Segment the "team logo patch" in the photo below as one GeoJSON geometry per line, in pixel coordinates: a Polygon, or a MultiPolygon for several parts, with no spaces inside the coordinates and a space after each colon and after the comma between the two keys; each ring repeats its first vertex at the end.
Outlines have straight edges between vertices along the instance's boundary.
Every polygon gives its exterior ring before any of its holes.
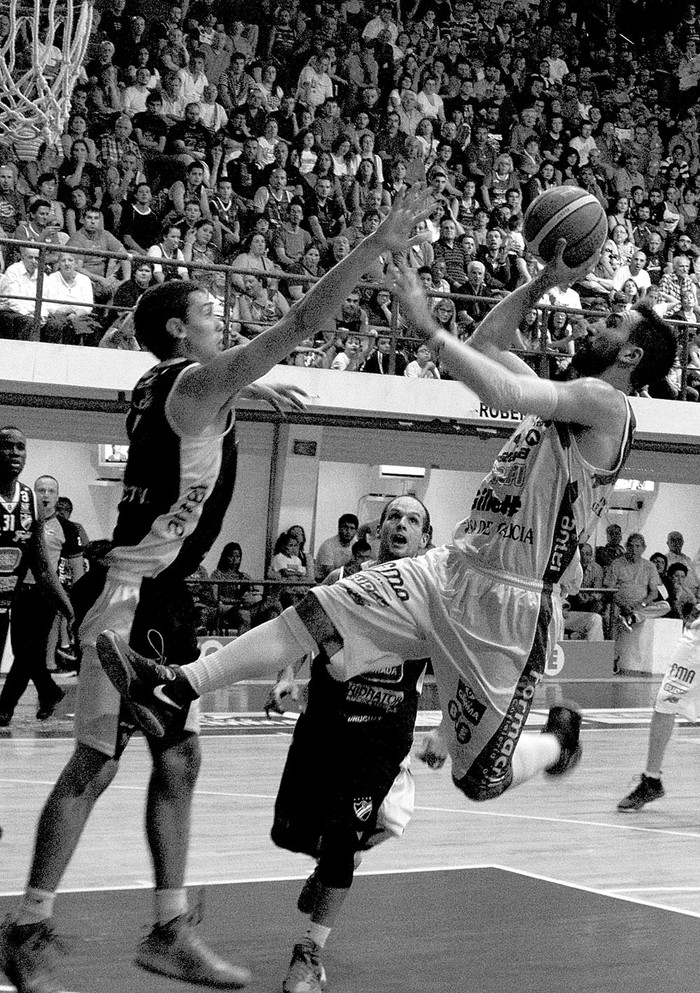
{"type": "Polygon", "coordinates": [[[365,797],[363,798],[356,798],[353,802],[353,807],[356,818],[362,822],[366,822],[372,814],[373,805],[371,797],[365,797]]]}
{"type": "Polygon", "coordinates": [[[2,547],[0,550],[0,573],[10,573],[14,571],[19,564],[22,554],[22,550],[15,547],[2,547]]]}
{"type": "Polygon", "coordinates": [[[454,724],[457,740],[462,744],[468,744],[472,736],[472,728],[478,726],[486,711],[486,706],[477,699],[473,691],[460,678],[455,698],[450,700],[448,706],[448,713],[454,724]]]}

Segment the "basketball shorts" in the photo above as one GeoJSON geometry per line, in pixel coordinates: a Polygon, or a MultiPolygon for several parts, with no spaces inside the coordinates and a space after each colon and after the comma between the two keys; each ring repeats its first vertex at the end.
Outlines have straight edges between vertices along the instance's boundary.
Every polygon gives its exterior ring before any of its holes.
{"type": "MultiPolygon", "coordinates": [[[[511,756],[532,704],[536,685],[544,673],[546,662],[563,633],[560,590],[536,582],[484,569],[476,559],[453,545],[428,551],[425,555],[379,566],[310,592],[344,641],[342,653],[330,659],[329,673],[342,680],[385,666],[397,655],[405,659],[431,658],[443,711],[449,720],[448,738],[453,778],[458,782],[470,773],[491,784],[495,796],[509,784],[511,756]]],[[[313,610],[305,609],[293,623],[303,623],[314,636],[313,610]]]]}
{"type": "Polygon", "coordinates": [[[408,755],[410,740],[362,723],[346,723],[340,716],[314,715],[307,712],[297,722],[276,799],[272,838],[278,846],[317,858],[321,851],[321,839],[330,837],[351,838],[354,851],[365,850],[390,837],[402,834],[413,812],[414,788],[408,755]]]}
{"type": "MultiPolygon", "coordinates": [[[[84,617],[78,635],[82,654],[75,721],[75,736],[78,741],[107,756],[119,758],[135,729],[123,710],[120,696],[102,670],[96,650],[96,639],[102,631],[109,629],[123,637],[135,650],[148,657],[158,659],[162,657],[170,663],[183,664],[196,660],[199,654],[196,636],[196,614],[189,590],[184,583],[144,579],[127,581],[108,572],[106,577],[96,577],[93,604],[84,617]]],[[[184,733],[197,733],[199,729],[199,710],[197,701],[191,706],[184,728],[184,733]]],[[[162,739],[154,740],[156,747],[167,747],[176,740],[167,735],[162,739]]],[[[183,732],[179,730],[172,734],[180,738],[183,732]]]]}
{"type": "Polygon", "coordinates": [[[700,619],[688,627],[685,627],[677,644],[663,678],[656,698],[655,709],[659,713],[680,715],[691,721],[698,721],[697,703],[700,686],[700,619]]]}

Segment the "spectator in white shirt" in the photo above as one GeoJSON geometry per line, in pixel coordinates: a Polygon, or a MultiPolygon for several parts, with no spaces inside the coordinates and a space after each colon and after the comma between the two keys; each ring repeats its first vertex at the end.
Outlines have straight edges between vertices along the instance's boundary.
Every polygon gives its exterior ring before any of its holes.
{"type": "Polygon", "coordinates": [[[436,119],[444,122],[445,118],[443,101],[437,92],[437,81],[436,77],[430,75],[425,78],[422,90],[418,93],[417,100],[417,105],[424,117],[428,117],[434,120],[436,119]]]}
{"type": "Polygon", "coordinates": [[[39,248],[20,248],[20,261],[11,264],[0,278],[0,338],[20,340],[29,340],[36,308],[37,286],[37,270],[39,254],[39,248]]]}
{"type": "Polygon", "coordinates": [[[370,41],[378,38],[382,32],[387,31],[389,35],[389,42],[392,46],[395,44],[399,31],[397,26],[392,20],[393,5],[389,3],[381,3],[379,9],[378,16],[371,19],[366,25],[362,33],[362,37],[364,41],[370,41]]]}
{"type": "Polygon", "coordinates": [[[613,277],[613,286],[615,290],[621,290],[627,280],[632,280],[636,285],[641,296],[649,289],[651,282],[650,276],[645,267],[647,260],[645,253],[638,249],[631,258],[629,264],[620,266],[615,273],[613,277]]]}
{"type": "Polygon", "coordinates": [[[149,85],[151,76],[150,69],[146,67],[140,67],[136,73],[136,83],[128,87],[123,91],[122,98],[122,109],[124,113],[131,117],[138,113],[144,113],[148,110],[147,103],[147,97],[151,91],[149,85]]]}
{"type": "Polygon", "coordinates": [[[42,298],[42,317],[45,321],[41,336],[43,341],[68,344],[77,344],[87,340],[91,340],[97,328],[97,324],[90,316],[93,310],[94,298],[92,283],[88,276],[77,271],[77,267],[81,260],[77,255],[64,253],[59,258],[57,271],[45,276],[42,298]]]}

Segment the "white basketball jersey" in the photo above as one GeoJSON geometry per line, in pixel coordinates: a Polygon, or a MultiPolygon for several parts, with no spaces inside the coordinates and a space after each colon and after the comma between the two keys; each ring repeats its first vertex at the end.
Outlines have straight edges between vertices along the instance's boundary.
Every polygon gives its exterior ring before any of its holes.
{"type": "Polygon", "coordinates": [[[582,457],[571,425],[554,421],[544,421],[536,415],[527,416],[499,453],[489,474],[478,489],[469,517],[456,526],[453,539],[457,546],[477,556],[482,566],[529,580],[562,584],[571,592],[577,591],[583,579],[577,545],[588,540],[607,504],[616,479],[628,455],[634,433],[634,416],[627,402],[627,417],[617,464],[612,470],[602,470],[593,466],[582,457]]]}

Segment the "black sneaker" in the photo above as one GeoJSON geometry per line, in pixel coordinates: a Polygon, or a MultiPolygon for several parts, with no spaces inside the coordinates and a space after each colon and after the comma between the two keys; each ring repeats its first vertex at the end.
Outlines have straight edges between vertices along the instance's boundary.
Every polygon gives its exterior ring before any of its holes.
{"type": "Polygon", "coordinates": [[[75,672],[78,667],[79,660],[77,650],[71,645],[61,645],[56,648],[55,655],[55,660],[57,668],[62,672],[75,672]]]}
{"type": "Polygon", "coordinates": [[[10,982],[16,986],[18,993],[61,993],[61,988],[52,980],[58,952],[63,949],[49,922],[20,927],[9,916],[0,927],[0,967],[10,982]]]}
{"type": "Polygon", "coordinates": [[[65,698],[65,691],[59,687],[56,687],[56,691],[52,699],[48,702],[40,703],[39,708],[36,713],[37,720],[42,721],[48,720],[54,713],[58,704],[65,698]]]}
{"type": "Polygon", "coordinates": [[[561,703],[550,708],[548,718],[542,733],[551,733],[556,736],[561,746],[561,755],[557,762],[545,769],[546,774],[553,776],[560,776],[573,770],[579,763],[582,753],[582,747],[579,740],[582,717],[577,704],[563,700],[561,703]]]}
{"type": "Polygon", "coordinates": [[[163,737],[167,730],[179,721],[184,722],[191,702],[197,695],[179,667],[164,665],[141,655],[131,648],[124,639],[112,631],[105,631],[98,636],[96,644],[97,652],[105,673],[121,696],[133,721],[145,734],[158,738],[163,737]],[[163,691],[164,685],[176,692],[177,701],[163,691]]]}
{"type": "Polygon", "coordinates": [[[185,914],[164,925],[156,925],[142,942],[135,959],[136,964],[146,970],[197,985],[223,989],[241,989],[251,981],[251,973],[244,967],[233,965],[218,955],[196,934],[193,915],[185,914]]]}
{"type": "Polygon", "coordinates": [[[641,810],[648,803],[661,798],[666,794],[661,779],[647,776],[643,773],[640,778],[640,782],[631,793],[622,799],[617,806],[617,810],[623,812],[629,812],[641,810]]]}
{"type": "Polygon", "coordinates": [[[13,715],[13,713],[1,711],[0,714],[0,728],[4,728],[8,727],[11,722],[13,715]]]}

